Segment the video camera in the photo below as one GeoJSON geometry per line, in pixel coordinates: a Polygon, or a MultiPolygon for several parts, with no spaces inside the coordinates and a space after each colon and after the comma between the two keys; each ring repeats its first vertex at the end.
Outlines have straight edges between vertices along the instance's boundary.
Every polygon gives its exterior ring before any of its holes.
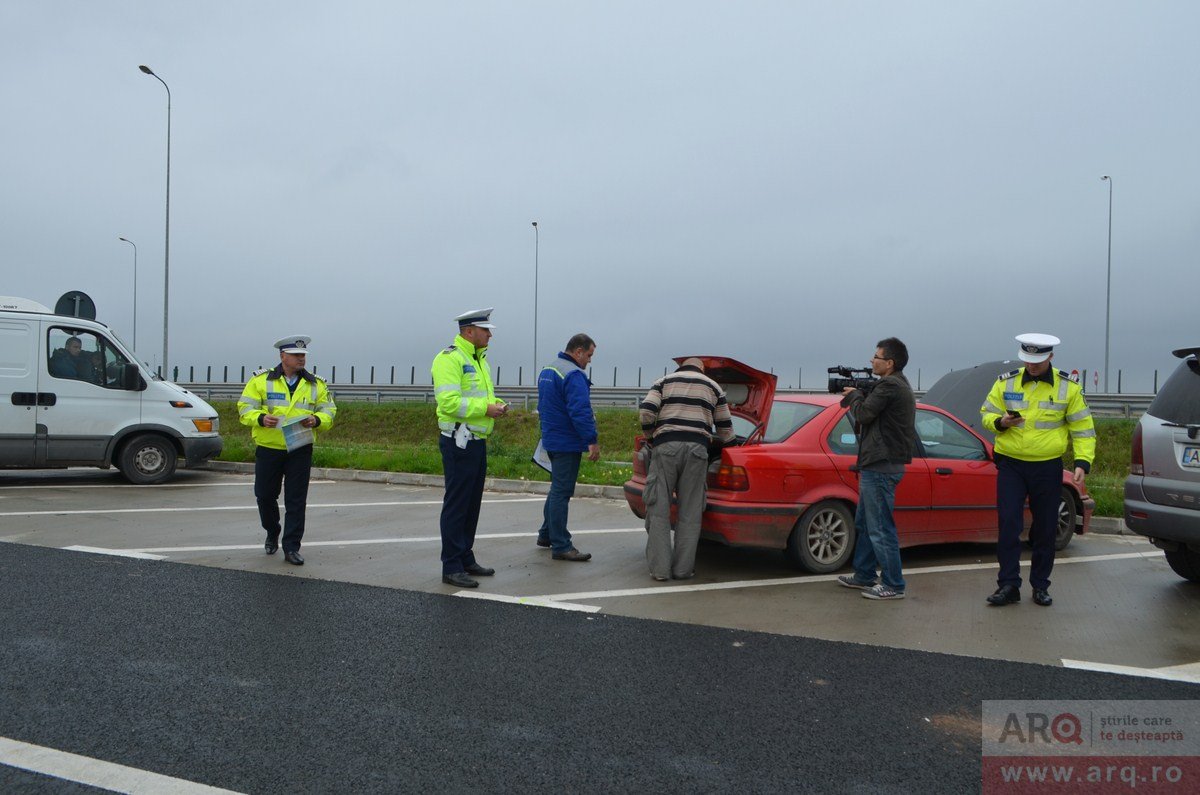
{"type": "Polygon", "coordinates": [[[852,368],[845,366],[834,366],[827,369],[830,376],[828,382],[828,392],[832,394],[840,394],[847,388],[852,388],[867,393],[881,380],[874,375],[871,368],[852,368]]]}

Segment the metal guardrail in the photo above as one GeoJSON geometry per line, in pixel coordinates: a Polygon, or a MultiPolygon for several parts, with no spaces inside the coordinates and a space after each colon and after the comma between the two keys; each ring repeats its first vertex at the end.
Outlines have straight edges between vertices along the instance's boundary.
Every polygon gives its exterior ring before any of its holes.
{"type": "MultiPolygon", "coordinates": [[[[433,402],[433,385],[331,384],[330,389],[338,401],[383,403],[392,402],[433,402]]],[[[1145,412],[1155,395],[1149,394],[1095,394],[1085,396],[1095,416],[1135,418],[1145,412]]],[[[600,387],[592,386],[592,405],[635,408],[646,393],[646,387],[600,387]]],[[[243,389],[242,383],[200,383],[180,383],[184,388],[208,400],[237,400],[243,389]]],[[[537,389],[533,386],[502,386],[496,388],[497,396],[509,403],[528,409],[537,404],[537,389]]],[[[822,394],[820,390],[781,390],[776,394],[822,394]]]]}

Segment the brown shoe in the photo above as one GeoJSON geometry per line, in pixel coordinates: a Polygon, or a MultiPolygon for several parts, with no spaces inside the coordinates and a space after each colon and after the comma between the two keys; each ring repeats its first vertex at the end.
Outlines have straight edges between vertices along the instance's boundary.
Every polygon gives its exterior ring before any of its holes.
{"type": "Polygon", "coordinates": [[[577,562],[584,562],[590,560],[592,556],[590,553],[583,553],[573,547],[565,552],[552,554],[553,560],[561,560],[577,562]]]}

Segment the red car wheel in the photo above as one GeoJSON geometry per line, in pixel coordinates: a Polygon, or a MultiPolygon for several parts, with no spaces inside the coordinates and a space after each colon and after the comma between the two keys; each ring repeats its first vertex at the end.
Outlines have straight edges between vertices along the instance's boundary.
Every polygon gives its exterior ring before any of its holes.
{"type": "Polygon", "coordinates": [[[844,567],[852,557],[856,537],[853,517],[848,508],[840,502],[826,501],[812,506],[802,515],[788,540],[787,554],[793,564],[809,572],[822,574],[836,571],[844,567]]]}

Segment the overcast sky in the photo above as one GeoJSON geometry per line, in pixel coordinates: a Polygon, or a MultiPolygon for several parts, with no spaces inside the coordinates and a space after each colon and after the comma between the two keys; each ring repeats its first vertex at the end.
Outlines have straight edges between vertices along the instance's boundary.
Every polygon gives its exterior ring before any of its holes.
{"type": "Polygon", "coordinates": [[[506,384],[533,364],[535,219],[538,223],[538,360],[551,357],[574,331],[596,338],[595,382],[633,384],[638,366],[657,375],[675,354],[722,353],[815,388],[831,364],[865,365],[880,336],[902,337],[925,388],[948,370],[1015,356],[1014,334],[1037,330],[1061,336],[1056,365],[1093,371],[1103,367],[1109,204],[1107,174],[1113,176],[1111,389],[1121,368],[1126,391],[1147,391],[1175,365],[1170,349],[1200,343],[1195,296],[1200,224],[1199,4],[1192,2],[652,2],[115,2],[0,1],[0,292],[49,304],[68,289],[84,290],[123,339],[133,339],[133,251],[119,236],[138,244],[137,346],[140,359],[161,362],[167,91],[137,66],[148,64],[171,88],[170,364],[184,366],[268,364],[276,337],[309,333],[317,372],[417,367],[418,379],[456,332],[454,315],[495,305],[492,361],[506,384]]]}

